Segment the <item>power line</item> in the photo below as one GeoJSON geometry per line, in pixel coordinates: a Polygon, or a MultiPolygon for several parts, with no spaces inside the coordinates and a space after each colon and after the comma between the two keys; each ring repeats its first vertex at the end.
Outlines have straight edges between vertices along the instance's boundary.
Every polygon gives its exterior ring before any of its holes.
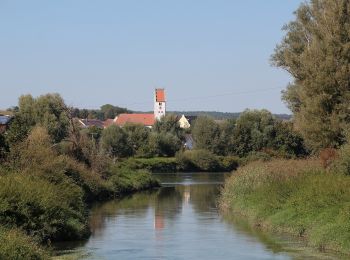
{"type": "MultiPolygon", "coordinates": [[[[204,100],[209,99],[222,97],[239,95],[252,94],[263,92],[266,92],[272,90],[277,90],[277,89],[281,90],[284,88],[278,87],[273,87],[275,88],[270,88],[251,90],[237,92],[233,92],[223,93],[215,95],[205,96],[188,97],[180,99],[171,99],[167,100],[167,103],[186,102],[186,101],[197,100],[204,100]]],[[[127,106],[141,104],[148,104],[151,102],[149,101],[140,101],[138,102],[134,102],[130,103],[129,102],[127,106]]]]}

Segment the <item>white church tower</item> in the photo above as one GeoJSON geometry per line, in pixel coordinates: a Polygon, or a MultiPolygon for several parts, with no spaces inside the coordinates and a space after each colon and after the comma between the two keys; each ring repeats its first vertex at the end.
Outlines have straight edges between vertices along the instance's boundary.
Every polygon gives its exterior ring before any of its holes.
{"type": "Polygon", "coordinates": [[[158,89],[160,88],[156,89],[155,88],[154,105],[154,115],[155,119],[160,120],[160,119],[163,115],[164,117],[166,112],[166,107],[165,90],[163,89],[158,89]]]}

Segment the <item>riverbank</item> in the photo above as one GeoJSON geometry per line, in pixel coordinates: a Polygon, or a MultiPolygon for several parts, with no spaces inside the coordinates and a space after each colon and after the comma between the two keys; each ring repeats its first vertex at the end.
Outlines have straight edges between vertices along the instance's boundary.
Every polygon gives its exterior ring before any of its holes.
{"type": "Polygon", "coordinates": [[[237,169],[240,163],[241,159],[235,156],[219,156],[215,155],[208,151],[202,150],[188,150],[177,154],[176,157],[164,157],[142,158],[136,158],[134,157],[121,161],[120,166],[125,167],[136,170],[147,170],[154,173],[163,173],[186,172],[230,172],[237,169]]]}
{"type": "Polygon", "coordinates": [[[143,170],[138,170],[122,167],[110,160],[103,160],[103,156],[95,159],[95,169],[69,155],[57,152],[44,128],[37,127],[33,129],[26,140],[13,146],[11,152],[0,166],[0,259],[47,259],[47,256],[52,254],[50,247],[51,243],[59,241],[82,240],[86,239],[90,234],[87,221],[89,204],[95,201],[119,197],[136,191],[153,188],[159,185],[158,181],[151,176],[150,172],[143,170]]]}
{"type": "Polygon", "coordinates": [[[318,161],[312,160],[274,160],[270,162],[254,162],[241,168],[227,180],[220,201],[221,209],[228,215],[243,215],[252,226],[273,232],[286,233],[306,241],[310,246],[315,247],[323,251],[328,250],[340,252],[348,255],[350,251],[350,223],[349,219],[350,213],[350,176],[323,170],[318,161]]]}
{"type": "MultiPolygon", "coordinates": [[[[63,177],[64,181],[60,184],[54,184],[36,176],[28,176],[13,173],[5,176],[0,176],[0,217],[2,225],[0,229],[0,259],[48,259],[49,256],[54,254],[50,247],[51,242],[59,241],[80,240],[84,240],[89,237],[90,231],[87,224],[88,214],[88,205],[95,201],[107,200],[111,198],[119,198],[137,191],[148,189],[159,186],[159,182],[146,171],[136,171],[124,168],[117,171],[110,171],[111,176],[106,180],[96,178],[90,182],[95,181],[95,192],[87,193],[84,189],[73,183],[72,179],[63,177]]],[[[82,187],[87,185],[86,179],[82,181],[82,187]]]]}

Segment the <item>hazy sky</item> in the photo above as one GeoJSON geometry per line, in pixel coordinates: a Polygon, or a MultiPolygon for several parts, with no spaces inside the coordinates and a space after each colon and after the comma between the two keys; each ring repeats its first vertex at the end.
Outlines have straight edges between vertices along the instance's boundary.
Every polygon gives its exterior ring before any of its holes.
{"type": "Polygon", "coordinates": [[[106,103],[123,106],[136,110],[153,110],[153,92],[155,87],[166,87],[168,103],[167,110],[212,110],[228,112],[237,112],[249,108],[266,108],[276,113],[289,112],[280,99],[280,92],[291,80],[287,73],[270,66],[269,59],[276,44],[281,40],[283,33],[280,28],[293,18],[293,12],[302,1],[298,0],[137,0],[90,1],[86,0],[34,1],[0,0],[0,108],[5,108],[17,104],[17,98],[22,94],[31,94],[35,96],[51,92],[56,92],[62,95],[67,104],[86,108],[96,108],[106,103]]]}

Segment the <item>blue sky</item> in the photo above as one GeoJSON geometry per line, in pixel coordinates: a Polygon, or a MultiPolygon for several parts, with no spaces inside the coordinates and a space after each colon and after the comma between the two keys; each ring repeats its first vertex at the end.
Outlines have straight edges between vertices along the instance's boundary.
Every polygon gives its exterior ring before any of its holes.
{"type": "Polygon", "coordinates": [[[212,110],[228,112],[238,112],[248,108],[266,108],[275,113],[285,113],[289,111],[280,99],[280,91],[292,80],[287,73],[270,66],[269,59],[276,45],[283,37],[282,26],[293,18],[293,13],[302,1],[298,0],[190,0],[111,0],[91,1],[85,0],[35,1],[0,0],[0,107],[4,108],[17,104],[18,97],[22,94],[31,94],[35,96],[51,92],[56,92],[62,95],[67,104],[86,108],[96,108],[107,103],[126,107],[136,110],[153,110],[153,91],[155,87],[166,87],[168,103],[167,110],[212,110]]]}

